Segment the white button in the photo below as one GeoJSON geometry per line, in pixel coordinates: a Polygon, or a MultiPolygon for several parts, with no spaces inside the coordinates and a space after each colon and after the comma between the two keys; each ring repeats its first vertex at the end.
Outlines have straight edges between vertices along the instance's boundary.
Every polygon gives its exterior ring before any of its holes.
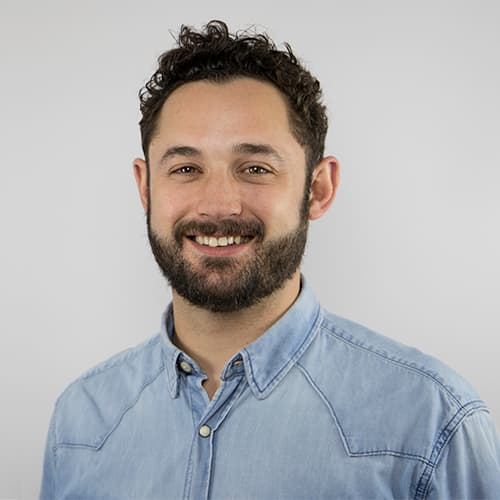
{"type": "Polygon", "coordinates": [[[199,428],[199,435],[204,438],[209,437],[211,433],[211,429],[208,425],[204,425],[199,428]]]}
{"type": "Polygon", "coordinates": [[[190,364],[185,361],[181,361],[180,363],[180,367],[184,372],[189,374],[190,373],[192,372],[192,368],[190,364]]]}
{"type": "Polygon", "coordinates": [[[239,366],[243,364],[243,360],[242,359],[238,359],[233,362],[232,366],[239,366]]]}

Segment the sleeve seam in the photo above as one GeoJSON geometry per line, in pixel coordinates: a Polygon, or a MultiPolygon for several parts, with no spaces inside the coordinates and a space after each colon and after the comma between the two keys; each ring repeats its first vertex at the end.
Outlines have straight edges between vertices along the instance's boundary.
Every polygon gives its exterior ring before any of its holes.
{"type": "Polygon", "coordinates": [[[424,469],[416,488],[415,496],[415,500],[425,500],[429,492],[433,477],[434,477],[434,472],[439,464],[440,459],[444,450],[466,418],[476,413],[483,412],[489,413],[487,406],[481,400],[475,400],[463,405],[455,414],[446,426],[442,430],[437,437],[436,442],[432,451],[429,463],[424,469]]]}

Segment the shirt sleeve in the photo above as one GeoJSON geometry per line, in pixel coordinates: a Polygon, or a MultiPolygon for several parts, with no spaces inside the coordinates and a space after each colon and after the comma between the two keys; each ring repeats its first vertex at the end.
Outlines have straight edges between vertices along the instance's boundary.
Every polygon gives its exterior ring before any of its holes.
{"type": "Polygon", "coordinates": [[[41,489],[40,492],[40,500],[51,500],[55,499],[55,476],[56,472],[55,467],[55,411],[51,418],[50,424],[47,437],[44,458],[41,489]]]}
{"type": "Polygon", "coordinates": [[[427,499],[432,500],[436,499],[443,500],[496,500],[500,499],[500,441],[492,418],[489,413],[482,411],[470,415],[465,419],[447,444],[437,465],[431,480],[427,499]]]}

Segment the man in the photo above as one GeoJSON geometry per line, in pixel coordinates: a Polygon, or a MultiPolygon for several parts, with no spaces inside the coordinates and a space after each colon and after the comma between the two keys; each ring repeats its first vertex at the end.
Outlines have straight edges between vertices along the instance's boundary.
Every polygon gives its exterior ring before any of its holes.
{"type": "Polygon", "coordinates": [[[161,55],[159,67],[141,93],[141,133],[145,159],[134,160],[134,172],[147,219],[148,233],[154,256],[172,288],[173,299],[162,319],[160,333],[141,345],[116,356],[87,372],[66,389],[56,403],[47,441],[41,498],[136,499],[271,499],[372,498],[455,499],[500,498],[500,446],[487,407],[464,380],[436,360],[323,310],[300,272],[309,221],[321,217],[332,203],[340,179],[337,159],[323,154],[327,122],[318,81],[297,61],[289,47],[280,52],[265,35],[231,35],[224,23],[213,21],[201,33],[183,26],[176,48],[161,55]]]}

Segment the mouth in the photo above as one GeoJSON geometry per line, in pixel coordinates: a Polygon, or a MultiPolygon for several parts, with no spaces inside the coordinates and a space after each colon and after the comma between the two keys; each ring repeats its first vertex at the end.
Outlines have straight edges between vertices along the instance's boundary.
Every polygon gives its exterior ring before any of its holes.
{"type": "Polygon", "coordinates": [[[188,238],[202,246],[206,246],[214,248],[219,247],[224,247],[243,244],[247,243],[255,237],[251,236],[233,235],[228,236],[200,235],[189,235],[188,238]]]}

